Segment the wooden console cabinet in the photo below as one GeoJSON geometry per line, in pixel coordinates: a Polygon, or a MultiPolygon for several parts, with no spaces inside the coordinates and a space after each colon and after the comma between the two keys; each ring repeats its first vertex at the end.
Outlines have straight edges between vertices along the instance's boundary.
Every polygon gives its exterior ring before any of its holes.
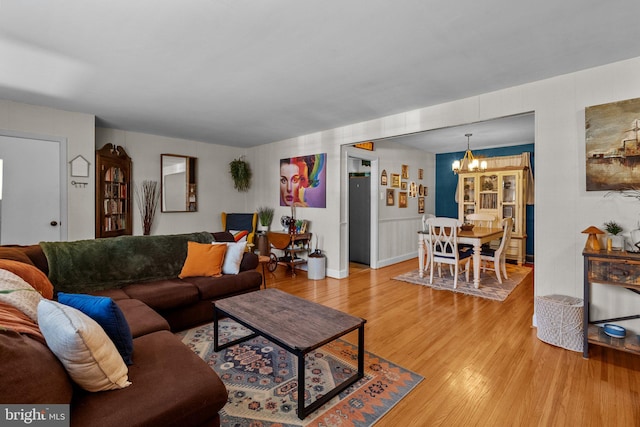
{"type": "Polygon", "coordinates": [[[131,184],[132,163],[130,158],[122,147],[117,147],[107,143],[103,148],[96,152],[96,217],[95,238],[112,237],[132,234],[132,201],[133,191],[131,184]]]}
{"type": "Polygon", "coordinates": [[[623,251],[587,251],[583,251],[584,263],[584,336],[583,357],[588,358],[589,344],[603,346],[622,351],[640,354],[640,343],[638,335],[627,332],[626,338],[614,338],[605,334],[602,327],[597,326],[624,320],[639,319],[640,314],[599,320],[590,319],[590,305],[593,301],[591,290],[593,284],[622,287],[636,293],[640,293],[640,254],[623,251]]]}
{"type": "Polygon", "coordinates": [[[526,181],[524,173],[529,169],[525,167],[506,167],[506,168],[481,171],[459,173],[458,192],[459,220],[467,223],[467,215],[474,213],[487,213],[495,216],[496,220],[493,225],[500,228],[503,219],[509,217],[513,218],[513,229],[510,243],[507,249],[507,258],[516,260],[519,266],[524,263],[526,255],[526,181]]]}

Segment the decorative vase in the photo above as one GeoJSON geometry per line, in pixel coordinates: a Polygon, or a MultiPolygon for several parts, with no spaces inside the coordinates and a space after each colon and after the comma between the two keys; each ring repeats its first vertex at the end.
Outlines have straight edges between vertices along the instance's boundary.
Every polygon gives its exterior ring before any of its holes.
{"type": "Polygon", "coordinates": [[[260,232],[267,232],[269,229],[269,225],[264,225],[260,223],[258,223],[257,230],[260,232]]]}
{"type": "Polygon", "coordinates": [[[624,242],[625,244],[624,236],[620,235],[610,235],[611,240],[612,244],[612,250],[620,250],[624,249],[624,242]]]}

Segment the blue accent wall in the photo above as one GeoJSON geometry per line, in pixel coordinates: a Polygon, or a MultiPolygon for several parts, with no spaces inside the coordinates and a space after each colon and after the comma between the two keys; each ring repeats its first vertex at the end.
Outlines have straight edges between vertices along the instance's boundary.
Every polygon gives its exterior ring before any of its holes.
{"type": "MultiPolygon", "coordinates": [[[[464,155],[464,151],[459,152],[436,154],[436,174],[435,215],[440,216],[458,218],[458,203],[455,202],[455,193],[458,176],[452,172],[451,165],[456,160],[460,160],[464,155]]],[[[493,157],[515,155],[530,151],[531,165],[535,179],[535,159],[534,144],[521,145],[482,150],[473,150],[474,156],[493,157]]],[[[526,253],[530,255],[534,254],[534,205],[526,205],[526,228],[527,238],[526,253]]]]}

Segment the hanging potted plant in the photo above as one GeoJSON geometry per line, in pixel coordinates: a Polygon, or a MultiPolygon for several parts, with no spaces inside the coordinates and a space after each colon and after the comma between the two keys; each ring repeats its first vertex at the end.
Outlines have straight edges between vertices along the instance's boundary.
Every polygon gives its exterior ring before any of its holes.
{"type": "Polygon", "coordinates": [[[258,208],[257,212],[259,221],[258,230],[261,231],[268,231],[275,213],[275,209],[270,207],[263,206],[258,208]]]}
{"type": "Polygon", "coordinates": [[[245,192],[249,190],[252,173],[249,164],[244,159],[244,155],[230,162],[230,171],[232,178],[234,182],[234,186],[238,191],[245,192]]]}

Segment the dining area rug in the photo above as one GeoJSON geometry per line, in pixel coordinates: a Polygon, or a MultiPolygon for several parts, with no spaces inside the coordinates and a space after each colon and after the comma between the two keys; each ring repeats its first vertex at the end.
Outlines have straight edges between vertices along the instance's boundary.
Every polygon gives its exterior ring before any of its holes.
{"type": "MultiPolygon", "coordinates": [[[[363,377],[303,420],[297,418],[297,357],[261,336],[256,337],[217,352],[213,348],[214,333],[213,324],[209,323],[177,334],[187,346],[206,362],[219,375],[228,390],[228,402],[220,412],[221,427],[278,427],[319,426],[363,427],[373,425],[422,381],[423,377],[365,350],[364,362],[365,370],[363,377]]],[[[307,389],[305,395],[307,405],[317,397],[357,371],[357,347],[343,340],[339,339],[308,354],[305,359],[307,389]]],[[[248,330],[229,319],[221,319],[219,327],[220,344],[250,334],[248,330]]]]}
{"type": "Polygon", "coordinates": [[[442,266],[442,277],[438,277],[438,273],[437,268],[434,272],[433,284],[430,283],[430,271],[424,272],[424,277],[420,278],[419,273],[419,268],[393,278],[392,279],[430,287],[439,290],[445,290],[474,296],[499,301],[504,301],[509,295],[524,279],[531,271],[532,267],[522,266],[507,263],[506,267],[507,271],[508,279],[503,278],[503,284],[499,283],[493,270],[487,270],[481,273],[481,279],[479,288],[477,290],[473,285],[473,272],[471,272],[469,283],[465,282],[464,274],[459,274],[457,287],[454,290],[453,283],[453,276],[450,274],[448,266],[442,266]]]}

